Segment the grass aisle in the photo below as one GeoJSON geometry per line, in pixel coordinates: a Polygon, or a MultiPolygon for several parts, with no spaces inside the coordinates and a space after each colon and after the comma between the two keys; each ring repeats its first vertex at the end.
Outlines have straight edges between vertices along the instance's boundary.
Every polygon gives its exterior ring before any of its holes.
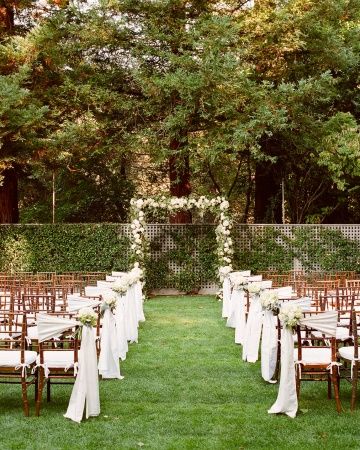
{"type": "Polygon", "coordinates": [[[267,384],[260,378],[260,364],[244,364],[240,358],[240,347],[233,342],[234,331],[226,328],[221,316],[221,304],[212,297],[154,298],[145,304],[147,321],[141,325],[139,344],[130,346],[128,358],[121,366],[124,381],[113,380],[100,382],[102,411],[100,417],[88,420],[79,425],[63,418],[72,387],[53,386],[53,400],[49,405],[44,402],[41,417],[27,419],[22,416],[20,387],[2,385],[0,394],[1,408],[1,449],[205,449],[223,449],[292,448],[321,449],[360,448],[360,408],[353,414],[348,413],[350,387],[343,382],[342,396],[347,412],[337,416],[334,402],[326,399],[326,383],[304,383],[300,405],[302,411],[295,420],[282,416],[267,415],[267,410],[276,398],[277,386],[267,384]]]}

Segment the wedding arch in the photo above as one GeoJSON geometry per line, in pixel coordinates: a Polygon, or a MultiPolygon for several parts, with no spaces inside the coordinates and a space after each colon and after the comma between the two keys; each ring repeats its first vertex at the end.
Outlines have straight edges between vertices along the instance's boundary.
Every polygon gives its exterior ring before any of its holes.
{"type": "Polygon", "coordinates": [[[131,199],[131,246],[132,260],[135,268],[145,269],[145,261],[148,251],[149,246],[146,236],[146,213],[155,213],[159,209],[173,213],[186,210],[187,211],[198,210],[202,216],[207,210],[215,214],[218,224],[216,228],[216,233],[218,265],[218,276],[221,282],[226,275],[232,271],[233,243],[231,236],[232,223],[229,212],[229,202],[223,197],[218,196],[210,198],[205,196],[196,197],[177,197],[155,196],[157,197],[139,198],[135,198],[131,199]]]}

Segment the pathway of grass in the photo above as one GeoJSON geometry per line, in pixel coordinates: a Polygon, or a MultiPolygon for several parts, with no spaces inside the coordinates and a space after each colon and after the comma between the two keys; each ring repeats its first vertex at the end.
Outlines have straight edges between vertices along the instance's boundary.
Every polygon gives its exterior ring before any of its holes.
{"type": "MultiPolygon", "coordinates": [[[[43,404],[42,417],[22,417],[20,386],[0,386],[0,408],[1,449],[163,449],[256,449],[260,448],[303,449],[321,449],[360,448],[360,408],[353,414],[346,412],[338,417],[333,401],[326,400],[326,383],[304,383],[300,407],[303,411],[295,420],[282,416],[267,415],[267,410],[276,398],[277,386],[267,384],[261,380],[259,363],[253,365],[243,363],[240,358],[240,348],[233,343],[233,330],[228,329],[220,316],[222,305],[211,297],[154,298],[145,304],[147,321],[141,325],[139,345],[132,345],[127,360],[120,366],[125,380],[101,381],[101,416],[76,424],[61,417],[66,409],[71,387],[53,387],[53,402],[43,404]]],[[[348,411],[349,387],[344,383],[342,391],[344,405],[348,411]]]]}

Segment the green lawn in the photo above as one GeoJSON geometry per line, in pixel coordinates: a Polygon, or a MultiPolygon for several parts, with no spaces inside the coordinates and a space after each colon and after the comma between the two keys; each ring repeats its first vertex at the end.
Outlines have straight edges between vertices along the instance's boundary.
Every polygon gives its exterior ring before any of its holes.
{"type": "Polygon", "coordinates": [[[120,366],[125,379],[100,382],[102,416],[77,424],[63,418],[72,386],[54,386],[52,402],[48,405],[44,401],[41,418],[34,417],[33,403],[30,418],[23,417],[20,386],[0,385],[0,405],[1,449],[205,449],[237,449],[278,448],[315,449],[360,448],[360,400],[358,411],[351,415],[349,411],[350,386],[343,382],[341,395],[346,412],[340,415],[336,414],[334,401],[326,399],[327,383],[304,383],[300,403],[301,412],[296,419],[280,416],[268,415],[267,410],[275,400],[278,386],[266,384],[260,376],[260,364],[244,364],[240,358],[240,347],[234,344],[233,330],[226,328],[221,316],[221,304],[212,297],[178,297],[149,299],[145,306],[147,321],[141,325],[139,344],[131,345],[127,360],[120,366]]]}

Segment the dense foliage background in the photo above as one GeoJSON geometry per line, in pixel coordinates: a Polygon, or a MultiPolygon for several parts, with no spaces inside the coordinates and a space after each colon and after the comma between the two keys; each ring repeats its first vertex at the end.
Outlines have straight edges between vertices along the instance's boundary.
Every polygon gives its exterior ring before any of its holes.
{"type": "MultiPolygon", "coordinates": [[[[0,271],[13,272],[25,271],[66,272],[103,271],[109,273],[113,270],[125,271],[131,268],[130,240],[130,225],[112,224],[105,224],[6,225],[0,226],[0,271]]],[[[346,237],[341,231],[327,226],[312,225],[304,226],[293,226],[290,231],[287,226],[256,226],[238,225],[233,228],[234,251],[234,268],[239,269],[251,268],[254,273],[271,269],[281,273],[301,267],[308,271],[317,270],[334,272],[339,271],[356,271],[360,273],[360,242],[346,237]]],[[[148,291],[165,288],[174,288],[188,293],[196,292],[202,287],[213,287],[218,281],[217,275],[218,269],[216,252],[215,225],[163,225],[149,226],[150,251],[146,264],[146,286],[148,291]]]]}

